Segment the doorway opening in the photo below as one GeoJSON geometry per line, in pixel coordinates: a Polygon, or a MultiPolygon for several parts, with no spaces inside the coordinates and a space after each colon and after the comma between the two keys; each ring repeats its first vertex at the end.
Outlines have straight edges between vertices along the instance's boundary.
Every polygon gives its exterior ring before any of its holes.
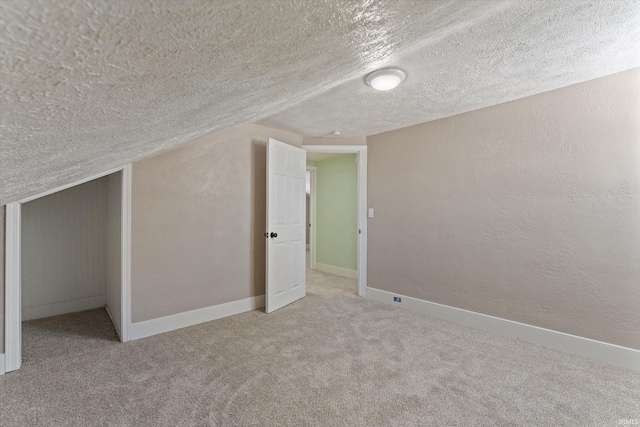
{"type": "Polygon", "coordinates": [[[307,268],[315,269],[315,242],[316,238],[315,233],[316,230],[314,226],[316,221],[316,194],[317,168],[310,164],[309,160],[307,157],[306,174],[306,262],[307,268]]]}
{"type": "Polygon", "coordinates": [[[307,194],[309,198],[307,223],[309,248],[308,255],[308,267],[323,272],[358,280],[357,290],[359,296],[364,296],[366,287],[366,239],[367,235],[366,212],[366,146],[302,146],[307,152],[307,194]]]}
{"type": "Polygon", "coordinates": [[[130,269],[129,265],[131,170],[128,166],[7,205],[6,217],[7,233],[5,309],[5,354],[3,372],[19,369],[22,363],[36,363],[45,359],[115,341],[127,341],[130,322],[130,269]]]}

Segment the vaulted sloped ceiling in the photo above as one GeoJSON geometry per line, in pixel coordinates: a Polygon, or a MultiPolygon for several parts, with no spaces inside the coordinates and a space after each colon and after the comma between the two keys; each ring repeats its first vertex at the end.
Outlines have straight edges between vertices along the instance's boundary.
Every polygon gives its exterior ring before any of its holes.
{"type": "Polygon", "coordinates": [[[317,136],[339,129],[343,135],[367,135],[476,109],[640,66],[640,2],[634,0],[600,1],[494,1],[302,0],[276,1],[259,0],[213,1],[195,0],[0,0],[0,205],[122,165],[228,127],[251,122],[317,136]],[[384,65],[398,66],[408,71],[408,80],[394,92],[373,92],[361,80],[367,72],[384,65]]]}

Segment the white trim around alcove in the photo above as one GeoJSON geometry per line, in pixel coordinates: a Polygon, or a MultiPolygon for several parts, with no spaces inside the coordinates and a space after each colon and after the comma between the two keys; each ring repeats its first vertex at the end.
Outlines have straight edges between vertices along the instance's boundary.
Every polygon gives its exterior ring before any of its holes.
{"type": "Polygon", "coordinates": [[[413,311],[450,321],[470,327],[492,332],[562,351],[606,362],[613,365],[640,370],[640,350],[633,349],[569,334],[504,319],[402,295],[372,288],[367,288],[366,297],[379,302],[392,304],[413,311]],[[400,302],[394,301],[394,297],[401,298],[400,302]]]}
{"type": "Polygon", "coordinates": [[[121,341],[128,341],[131,322],[131,207],[132,181],[132,165],[128,164],[85,179],[56,188],[6,205],[5,290],[5,331],[4,354],[0,354],[0,374],[20,369],[21,364],[22,345],[21,310],[21,204],[118,172],[122,172],[121,245],[121,288],[122,302],[121,319],[122,329],[119,333],[121,341]]]}

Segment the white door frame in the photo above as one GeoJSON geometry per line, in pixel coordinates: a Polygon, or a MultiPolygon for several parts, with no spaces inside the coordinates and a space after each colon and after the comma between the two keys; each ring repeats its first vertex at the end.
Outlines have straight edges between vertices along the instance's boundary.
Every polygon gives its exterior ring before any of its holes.
{"type": "Polygon", "coordinates": [[[316,255],[315,257],[316,248],[315,244],[316,240],[316,230],[315,226],[316,216],[316,187],[317,171],[317,167],[313,166],[306,166],[306,168],[310,173],[310,211],[309,220],[311,224],[310,235],[310,240],[309,244],[310,250],[310,268],[315,270],[316,266],[316,255]]]}
{"type": "MultiPolygon", "coordinates": [[[[302,148],[308,152],[323,153],[331,153],[358,154],[358,193],[357,198],[358,212],[357,216],[358,220],[358,228],[360,231],[357,248],[358,250],[357,258],[358,282],[358,295],[364,297],[366,292],[367,276],[367,146],[353,146],[303,145],[302,148]]],[[[315,244],[315,222],[312,222],[312,251],[315,244]]],[[[312,253],[312,262],[314,261],[313,257],[316,253],[312,253]]]]}
{"type": "Polygon", "coordinates": [[[72,183],[6,205],[6,239],[5,262],[5,321],[4,366],[0,366],[0,373],[9,372],[19,369],[21,364],[22,343],[21,312],[21,208],[22,204],[105,176],[122,171],[121,250],[121,338],[121,342],[130,341],[131,316],[131,202],[132,166],[129,164],[124,166],[72,183]]]}

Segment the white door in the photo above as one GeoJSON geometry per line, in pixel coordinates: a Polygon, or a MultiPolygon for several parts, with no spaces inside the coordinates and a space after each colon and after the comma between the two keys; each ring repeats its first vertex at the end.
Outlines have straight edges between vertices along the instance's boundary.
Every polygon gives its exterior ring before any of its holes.
{"type": "Polygon", "coordinates": [[[267,147],[267,226],[265,235],[266,241],[266,312],[270,313],[305,296],[306,292],[305,274],[306,270],[305,260],[306,206],[305,192],[306,182],[306,151],[270,138],[267,147]]]}

